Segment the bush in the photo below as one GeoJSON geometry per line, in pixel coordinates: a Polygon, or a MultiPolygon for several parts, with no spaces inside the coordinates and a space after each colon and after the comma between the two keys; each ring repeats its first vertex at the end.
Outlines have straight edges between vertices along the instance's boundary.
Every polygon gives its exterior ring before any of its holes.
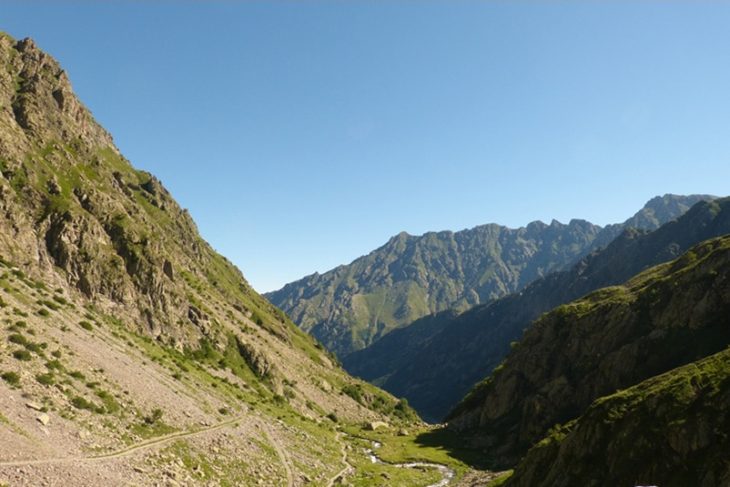
{"type": "Polygon", "coordinates": [[[31,359],[31,354],[26,350],[15,350],[12,354],[14,358],[18,360],[25,361],[30,361],[31,359]]]}
{"type": "Polygon", "coordinates": [[[347,384],[342,388],[342,392],[350,397],[358,403],[362,404],[363,400],[362,390],[358,384],[347,384]]]}
{"type": "Polygon", "coordinates": [[[63,366],[60,361],[56,360],[53,360],[46,362],[45,366],[50,370],[63,370],[63,366]]]}
{"type": "Polygon", "coordinates": [[[112,414],[120,410],[120,406],[114,397],[114,396],[106,391],[102,390],[97,390],[96,395],[102,400],[104,407],[105,412],[112,414]]]}
{"type": "Polygon", "coordinates": [[[93,411],[96,410],[96,406],[91,402],[81,396],[76,396],[72,398],[71,403],[75,408],[93,411]]]}
{"type": "Polygon", "coordinates": [[[339,420],[337,416],[334,412],[332,412],[327,415],[327,418],[331,420],[332,422],[337,423],[339,420]]]}
{"type": "Polygon", "coordinates": [[[85,379],[85,377],[83,373],[79,371],[75,370],[77,371],[71,371],[67,374],[70,376],[76,379],[81,380],[85,379]]]}
{"type": "Polygon", "coordinates": [[[161,419],[164,413],[163,412],[160,408],[156,408],[152,410],[151,414],[147,416],[144,418],[144,422],[149,425],[155,424],[157,422],[161,419]]]}
{"type": "Polygon", "coordinates": [[[40,355],[42,354],[44,349],[47,348],[47,343],[42,343],[40,344],[32,342],[29,342],[25,344],[25,348],[28,350],[40,355]]]}
{"type": "Polygon", "coordinates": [[[47,317],[51,314],[50,313],[47,308],[42,308],[37,311],[37,312],[40,316],[47,317]]]}
{"type": "Polygon", "coordinates": [[[54,384],[55,383],[55,379],[52,373],[46,373],[44,374],[39,374],[35,376],[37,382],[38,382],[43,385],[49,386],[54,384]]]}
{"type": "Polygon", "coordinates": [[[9,342],[24,346],[27,345],[28,341],[24,336],[18,333],[14,333],[8,336],[8,340],[9,342]]]}
{"type": "Polygon", "coordinates": [[[79,325],[86,330],[89,331],[93,329],[93,325],[88,321],[87,321],[84,320],[79,322],[79,325]]]}
{"type": "Polygon", "coordinates": [[[17,373],[13,372],[4,372],[0,377],[9,384],[13,386],[18,385],[20,381],[20,377],[17,373]]]}

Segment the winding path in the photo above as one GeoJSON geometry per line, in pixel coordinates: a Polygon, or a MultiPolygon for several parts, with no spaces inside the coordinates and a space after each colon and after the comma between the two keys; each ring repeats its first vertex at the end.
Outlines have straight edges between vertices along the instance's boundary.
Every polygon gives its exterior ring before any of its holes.
{"type": "Polygon", "coordinates": [[[226,427],[243,420],[245,416],[238,416],[236,417],[214,425],[193,430],[181,431],[153,438],[125,448],[111,452],[87,457],[67,457],[27,460],[0,461],[0,467],[7,467],[33,465],[56,464],[63,464],[77,462],[92,462],[127,457],[139,451],[166,444],[176,439],[194,437],[200,435],[226,427]]]}
{"type": "Polygon", "coordinates": [[[341,443],[342,462],[345,467],[341,470],[330,479],[326,485],[326,487],[331,487],[340,479],[344,479],[344,477],[354,471],[354,467],[347,461],[346,444],[340,440],[345,436],[342,432],[337,432],[337,440],[341,443]]]}
{"type": "Polygon", "coordinates": [[[286,471],[287,483],[287,487],[293,487],[294,483],[290,460],[286,451],[280,444],[276,438],[272,433],[269,425],[264,422],[261,422],[264,432],[277,453],[286,471]]]}

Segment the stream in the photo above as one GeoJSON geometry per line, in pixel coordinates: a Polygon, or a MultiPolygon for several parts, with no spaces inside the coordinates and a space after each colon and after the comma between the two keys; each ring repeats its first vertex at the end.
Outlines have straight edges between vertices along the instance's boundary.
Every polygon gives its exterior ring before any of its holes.
{"type": "Polygon", "coordinates": [[[375,454],[374,450],[379,449],[382,444],[376,441],[371,441],[372,447],[371,449],[366,449],[365,452],[372,463],[382,463],[391,465],[398,468],[405,468],[420,469],[429,468],[438,470],[442,474],[442,479],[438,482],[429,485],[426,487],[444,487],[450,484],[455,475],[454,470],[445,465],[435,463],[421,462],[395,463],[386,462],[381,459],[375,454]]]}

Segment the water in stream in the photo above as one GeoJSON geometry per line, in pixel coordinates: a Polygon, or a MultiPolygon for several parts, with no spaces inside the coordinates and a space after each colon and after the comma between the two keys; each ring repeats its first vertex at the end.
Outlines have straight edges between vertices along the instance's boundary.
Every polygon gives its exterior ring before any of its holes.
{"type": "Polygon", "coordinates": [[[438,483],[431,484],[426,487],[445,487],[449,485],[455,476],[454,470],[445,465],[435,463],[423,462],[393,463],[385,462],[375,454],[374,450],[380,448],[381,444],[376,441],[372,441],[372,449],[366,449],[366,454],[372,463],[388,463],[398,468],[405,468],[420,469],[429,468],[438,470],[442,474],[442,478],[438,483]]]}

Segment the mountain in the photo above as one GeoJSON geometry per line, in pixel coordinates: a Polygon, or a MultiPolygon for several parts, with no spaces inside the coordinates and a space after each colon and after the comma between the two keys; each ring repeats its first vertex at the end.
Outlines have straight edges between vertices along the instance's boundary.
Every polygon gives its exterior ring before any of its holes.
{"type": "MultiPolygon", "coordinates": [[[[658,375],[724,350],[730,342],[730,235],[706,241],[693,247],[676,260],[648,269],[624,284],[601,289],[581,299],[556,308],[536,321],[493,374],[474,389],[449,416],[449,426],[481,444],[489,446],[497,461],[513,464],[556,425],[579,418],[594,401],[658,375]]],[[[641,443],[643,426],[634,425],[637,435],[613,439],[623,441],[629,438],[638,442],[634,449],[660,455],[659,444],[641,443]]],[[[664,404],[653,403],[644,406],[657,412],[657,422],[671,419],[672,400],[664,404]]],[[[624,394],[611,407],[627,399],[626,410],[636,409],[635,390],[624,394]]],[[[682,444],[692,451],[697,445],[687,445],[685,439],[678,438],[676,457],[656,459],[667,464],[677,461],[682,444]]],[[[695,383],[689,380],[696,396],[713,391],[704,389],[703,381],[695,383]]],[[[607,433],[599,428],[589,432],[598,436],[607,433]]],[[[694,417],[674,417],[679,421],[694,421],[694,417]]],[[[596,416],[579,419],[586,425],[596,416]]]]}
{"type": "Polygon", "coordinates": [[[328,348],[342,358],[375,342],[388,333],[426,315],[450,309],[461,311],[517,291],[538,278],[568,266],[591,251],[610,242],[627,226],[652,230],[680,215],[696,202],[711,197],[706,195],[679,196],[667,195],[653,199],[626,223],[601,227],[582,220],[571,220],[567,225],[553,220],[550,225],[537,221],[518,229],[491,224],[457,232],[433,232],[418,236],[401,233],[373,252],[323,274],[314,274],[264,295],[274,304],[285,311],[301,328],[314,336],[328,348]]]}
{"type": "Polygon", "coordinates": [[[709,357],[673,370],[611,395],[596,400],[578,419],[555,429],[528,452],[509,479],[501,485],[511,487],[567,487],[578,485],[609,487],[620,485],[659,485],[669,487],[710,487],[730,485],[730,469],[727,462],[727,453],[730,449],[727,432],[730,427],[728,408],[730,401],[730,350],[725,350],[709,357]]]}
{"type": "Polygon", "coordinates": [[[114,145],[112,139],[74,95],[65,71],[30,39],[19,41],[0,33],[0,385],[0,485],[327,485],[346,475],[356,475],[350,438],[335,431],[335,424],[383,421],[395,427],[416,428],[420,422],[404,402],[347,375],[324,349],[251,288],[238,270],[201,238],[193,221],[154,175],[134,169],[114,145]]]}
{"type": "Polygon", "coordinates": [[[605,248],[588,255],[567,271],[557,272],[537,280],[519,292],[469,310],[461,314],[445,313],[423,318],[404,328],[394,331],[374,344],[345,358],[343,364],[349,372],[372,382],[400,397],[406,397],[414,408],[425,418],[432,421],[440,421],[476,383],[489,374],[509,352],[511,342],[519,339],[527,327],[541,314],[599,288],[619,284],[648,267],[673,259],[698,242],[730,232],[730,198],[707,202],[701,201],[678,219],[650,233],[629,228],[605,248]]]}

